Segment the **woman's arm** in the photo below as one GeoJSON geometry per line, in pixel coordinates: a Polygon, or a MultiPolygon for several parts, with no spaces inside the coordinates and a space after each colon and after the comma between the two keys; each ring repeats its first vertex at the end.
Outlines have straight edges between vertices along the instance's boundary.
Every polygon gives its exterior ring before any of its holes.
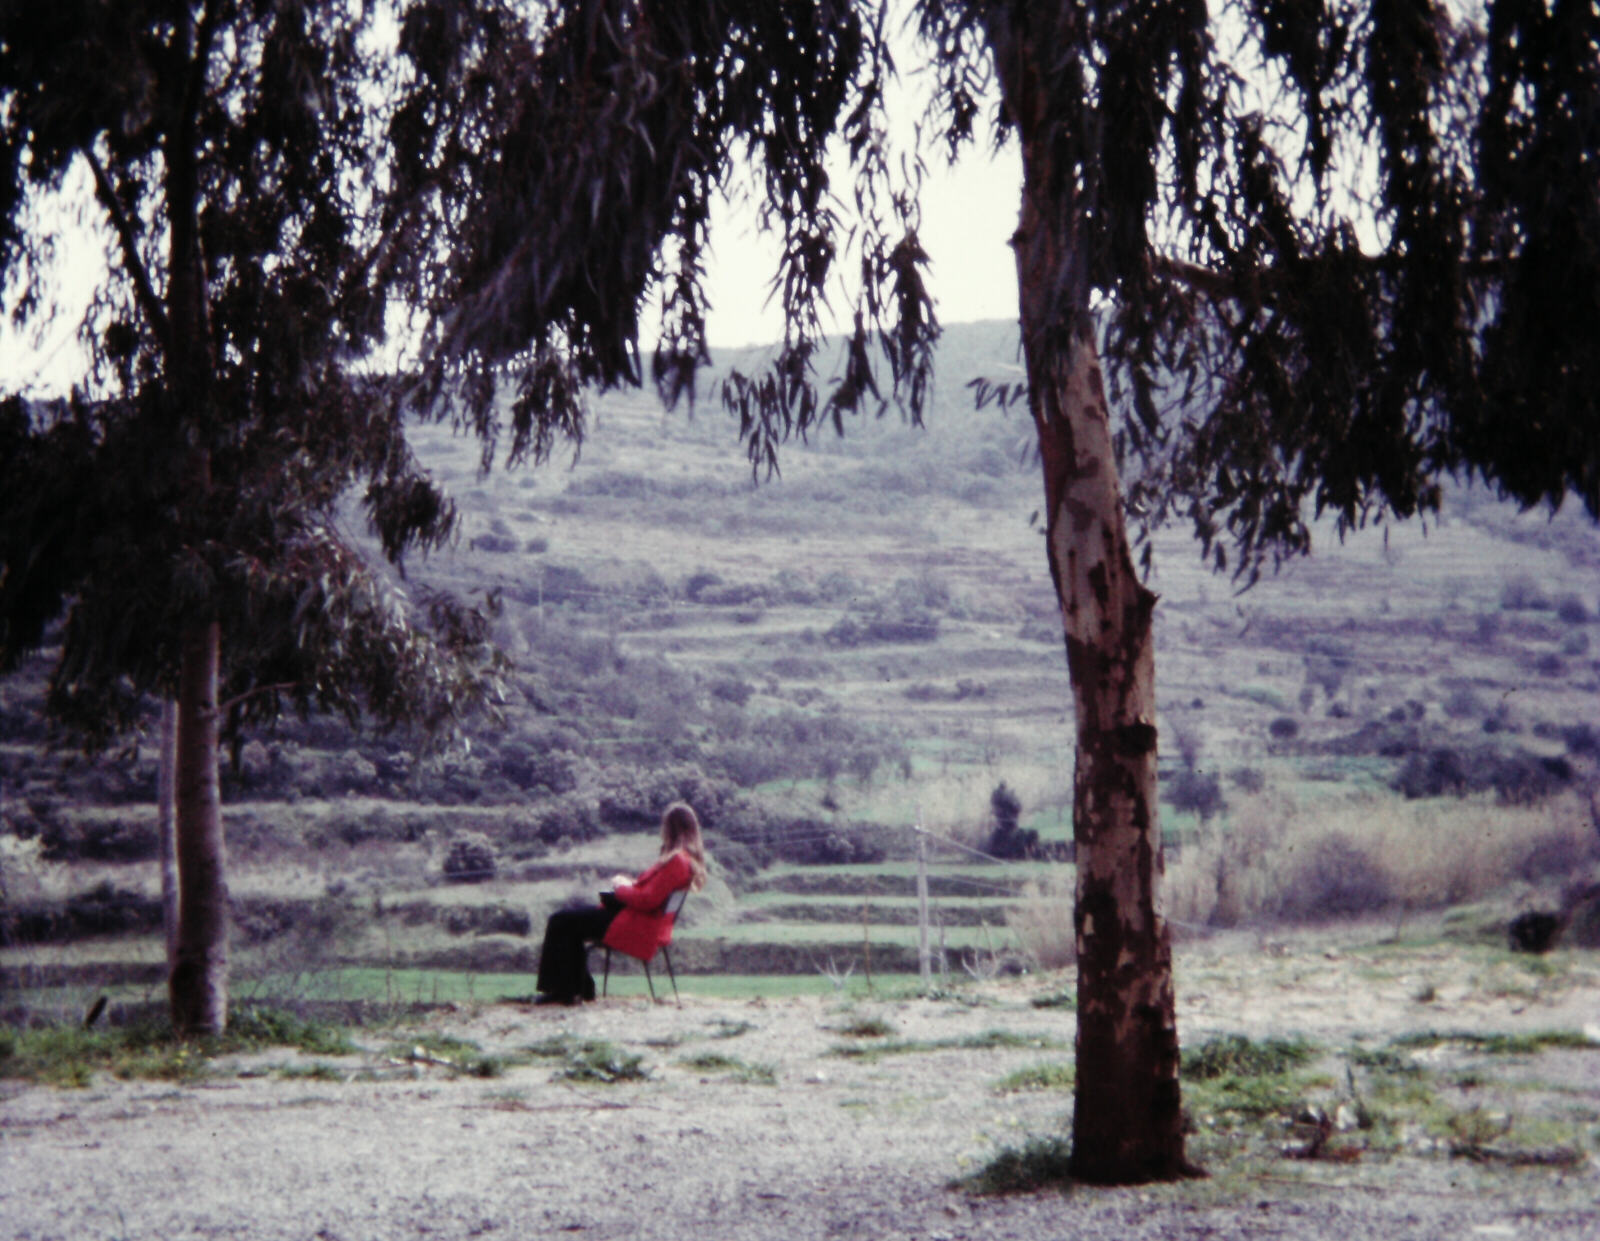
{"type": "Polygon", "coordinates": [[[682,852],[678,851],[652,866],[630,883],[620,883],[614,889],[616,896],[626,907],[652,913],[661,906],[672,892],[687,885],[692,877],[692,866],[682,852]]]}

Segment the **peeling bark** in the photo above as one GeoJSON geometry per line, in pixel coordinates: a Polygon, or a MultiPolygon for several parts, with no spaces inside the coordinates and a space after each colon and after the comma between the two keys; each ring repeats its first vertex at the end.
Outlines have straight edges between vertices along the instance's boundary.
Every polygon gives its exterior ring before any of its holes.
{"type": "Polygon", "coordinates": [[[1106,396],[1095,343],[1086,258],[1074,227],[1081,207],[1073,201],[1074,172],[1058,165],[1063,118],[1048,96],[1045,57],[1071,15],[1039,16],[1021,8],[991,17],[989,33],[1008,110],[1017,123],[1025,172],[1021,221],[1013,241],[1018,265],[1022,339],[1045,490],[1048,561],[1061,612],[1076,711],[1077,751],[1074,790],[1078,999],[1072,1172],[1083,1181],[1130,1184],[1194,1174],[1184,1148],[1170,933],[1159,904],[1162,861],[1157,804],[1157,743],[1152,616],[1156,598],[1137,578],[1128,541],[1106,396]]]}

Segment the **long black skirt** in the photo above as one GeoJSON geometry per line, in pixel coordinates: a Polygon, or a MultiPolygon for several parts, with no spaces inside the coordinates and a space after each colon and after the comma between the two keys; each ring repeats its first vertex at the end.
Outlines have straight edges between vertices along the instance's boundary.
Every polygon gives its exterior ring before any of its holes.
{"type": "Polygon", "coordinates": [[[603,937],[615,915],[614,911],[596,905],[560,910],[549,916],[540,955],[536,988],[543,995],[557,1001],[593,1000],[596,994],[595,983],[588,966],[588,947],[603,937]]]}

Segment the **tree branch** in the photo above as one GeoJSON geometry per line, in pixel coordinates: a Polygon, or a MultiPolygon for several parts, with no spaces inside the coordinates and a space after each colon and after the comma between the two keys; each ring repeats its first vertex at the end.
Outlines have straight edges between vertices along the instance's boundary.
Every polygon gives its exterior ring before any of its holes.
{"type": "Polygon", "coordinates": [[[169,335],[167,319],[160,299],[155,291],[138,248],[132,224],[105,170],[90,146],[85,145],[82,150],[94,177],[98,197],[108,212],[118,235],[126,266],[134,283],[139,304],[150,322],[164,351],[169,347],[169,335]]]}
{"type": "Polygon", "coordinates": [[[252,697],[266,693],[291,690],[301,687],[302,682],[296,681],[258,686],[237,695],[220,704],[217,708],[218,715],[226,714],[252,697]]]}

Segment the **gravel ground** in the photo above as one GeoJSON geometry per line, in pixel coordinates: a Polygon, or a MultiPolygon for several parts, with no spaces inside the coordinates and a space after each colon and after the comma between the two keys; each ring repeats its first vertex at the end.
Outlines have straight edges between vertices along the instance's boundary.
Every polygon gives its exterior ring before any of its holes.
{"type": "MultiPolygon", "coordinates": [[[[696,998],[689,978],[682,1008],[619,998],[573,1010],[504,1005],[437,1015],[431,1025],[491,1052],[510,1052],[558,1034],[611,1040],[643,1055],[649,1079],[614,1085],[562,1081],[545,1059],[489,1079],[454,1077],[441,1065],[396,1063],[378,1034],[362,1056],[330,1060],[349,1080],[286,1076],[281,1070],[313,1059],[283,1050],[227,1062],[216,1079],[188,1086],[98,1078],[86,1091],[0,1084],[0,1234],[28,1241],[232,1236],[350,1241],[480,1237],[721,1238],[1102,1238],[1592,1238],[1600,1233],[1600,1177],[1593,1160],[1573,1170],[1489,1168],[1438,1155],[1373,1158],[1342,1165],[1274,1160],[1218,1169],[1213,1179],[1180,1185],[978,1199],[948,1184],[1003,1143],[1060,1130],[1070,1098],[1062,1092],[997,1093],[996,1080],[1017,1067],[1070,1058],[1070,1051],[1022,1047],[927,1050],[869,1060],[834,1055],[844,1024],[873,1016],[893,1025],[895,1038],[947,1043],[993,1030],[1071,1043],[1072,1013],[1028,1003],[1049,988],[1035,979],[987,984],[973,992],[979,1003],[806,999],[747,1001],[696,998]],[[771,1083],[685,1065],[685,1058],[713,1052],[773,1071],[771,1083]]],[[[1188,1041],[1224,1030],[1295,1029],[1332,1046],[1355,1030],[1370,1036],[1420,1024],[1406,1009],[1407,972],[1374,980],[1372,967],[1320,950],[1236,953],[1219,943],[1180,961],[1180,986],[1194,996],[1179,1016],[1188,1041]]],[[[1600,975],[1585,969],[1546,996],[1453,994],[1445,977],[1426,1024],[1462,1030],[1577,1028],[1600,1019],[1600,975]]],[[[1600,1047],[1514,1062],[1516,1075],[1555,1077],[1556,1098],[1600,1118],[1600,1047]]]]}

